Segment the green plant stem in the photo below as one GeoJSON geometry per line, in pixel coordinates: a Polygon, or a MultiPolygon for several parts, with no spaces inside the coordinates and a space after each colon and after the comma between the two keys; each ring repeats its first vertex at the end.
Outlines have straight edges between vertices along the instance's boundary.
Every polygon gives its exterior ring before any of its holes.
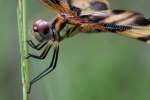
{"type": "Polygon", "coordinates": [[[23,100],[29,100],[29,96],[27,92],[29,87],[29,68],[27,59],[24,57],[27,57],[27,51],[28,53],[27,46],[27,42],[26,44],[27,36],[27,29],[26,24],[27,26],[26,21],[27,23],[26,18],[26,0],[18,0],[17,11],[18,26],[19,34],[19,42],[20,46],[21,62],[21,77],[22,81],[23,95],[23,100]]]}

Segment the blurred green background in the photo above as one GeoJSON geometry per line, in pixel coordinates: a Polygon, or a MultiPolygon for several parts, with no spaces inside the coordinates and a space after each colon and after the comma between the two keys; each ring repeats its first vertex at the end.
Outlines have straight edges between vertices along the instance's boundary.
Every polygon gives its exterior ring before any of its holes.
{"type": "MultiPolygon", "coordinates": [[[[72,38],[63,41],[61,44],[59,59],[58,64],[56,70],[38,82],[33,86],[32,91],[30,96],[30,100],[149,100],[150,96],[150,45],[140,42],[136,40],[112,34],[104,34],[80,34],[72,38]]],[[[18,36],[16,16],[16,10],[17,0],[0,0],[0,34],[1,32],[0,41],[0,100],[22,100],[22,92],[20,74],[20,58],[19,51],[18,36]]],[[[30,36],[32,23],[36,20],[39,19],[51,20],[55,14],[51,12],[46,8],[40,4],[39,0],[27,0],[27,12],[28,28],[29,38],[33,38],[30,36]]],[[[148,0],[109,0],[113,8],[117,8],[130,10],[134,10],[142,13],[146,16],[150,16],[149,7],[150,1],[148,0]]],[[[49,55],[46,60],[42,61],[31,59],[29,60],[30,64],[30,74],[32,78],[48,66],[51,57],[49,55]]],[[[38,53],[30,49],[30,52],[38,53]]]]}

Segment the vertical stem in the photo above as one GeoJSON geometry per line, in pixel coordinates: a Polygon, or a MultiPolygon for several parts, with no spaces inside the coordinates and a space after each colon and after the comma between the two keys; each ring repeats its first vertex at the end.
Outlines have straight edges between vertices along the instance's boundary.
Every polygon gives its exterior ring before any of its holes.
{"type": "Polygon", "coordinates": [[[21,76],[22,80],[23,96],[23,100],[29,100],[29,96],[27,92],[28,92],[29,84],[29,68],[27,59],[24,58],[27,57],[27,42],[26,44],[27,36],[27,29],[26,24],[27,26],[26,21],[27,23],[26,18],[26,0],[18,0],[17,11],[18,26],[19,34],[19,42],[20,46],[21,62],[21,76]]]}

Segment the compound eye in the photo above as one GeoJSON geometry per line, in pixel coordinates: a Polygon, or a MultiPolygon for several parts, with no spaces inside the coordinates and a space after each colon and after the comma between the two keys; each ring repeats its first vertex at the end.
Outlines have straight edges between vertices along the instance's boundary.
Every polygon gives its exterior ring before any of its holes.
{"type": "Polygon", "coordinates": [[[33,32],[37,32],[45,35],[48,34],[50,29],[49,30],[49,26],[48,22],[40,19],[41,20],[37,20],[33,25],[33,32]]]}

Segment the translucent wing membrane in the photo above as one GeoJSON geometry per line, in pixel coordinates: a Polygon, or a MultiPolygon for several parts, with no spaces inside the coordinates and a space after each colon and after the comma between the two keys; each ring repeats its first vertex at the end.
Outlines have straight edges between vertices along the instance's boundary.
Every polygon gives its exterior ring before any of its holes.
{"type": "Polygon", "coordinates": [[[134,25],[128,27],[132,27],[131,28],[125,31],[119,32],[118,33],[122,35],[137,39],[145,42],[150,43],[150,26],[132,26],[134,25]]]}
{"type": "Polygon", "coordinates": [[[72,15],[78,15],[78,17],[81,13],[81,15],[92,14],[92,13],[95,14],[100,12],[101,11],[110,12],[111,10],[110,6],[107,0],[40,0],[41,2],[49,8],[51,9],[52,8],[58,11],[59,12],[72,15]]]}
{"type": "Polygon", "coordinates": [[[130,27],[131,28],[124,31],[120,32],[119,33],[121,34],[132,38],[136,38],[143,41],[148,42],[150,38],[150,20],[146,18],[141,14],[136,12],[121,10],[113,10],[112,13],[113,14],[107,17],[102,21],[100,22],[111,24],[126,26],[130,27]]]}
{"type": "Polygon", "coordinates": [[[68,4],[65,0],[40,0],[44,5],[50,9],[52,9],[52,8],[56,10],[61,13],[69,14],[70,15],[74,15],[74,13],[70,8],[68,4]]]}
{"type": "Polygon", "coordinates": [[[84,15],[80,17],[83,19],[88,20],[88,22],[95,23],[95,26],[101,26],[103,27],[99,27],[98,31],[100,32],[101,31],[108,31],[119,34],[133,38],[134,38],[147,42],[149,42],[150,38],[150,20],[146,18],[141,14],[136,12],[121,10],[113,10],[112,13],[111,13],[104,15],[106,14],[96,15],[84,15]]]}
{"type": "Polygon", "coordinates": [[[99,13],[101,11],[106,11],[104,12],[108,11],[112,10],[111,9],[108,1],[106,0],[67,0],[68,3],[70,7],[71,8],[76,12],[78,12],[78,15],[83,15],[92,14],[99,13]],[[78,9],[79,10],[74,10],[74,9],[78,9]]]}
{"type": "Polygon", "coordinates": [[[149,39],[150,41],[150,26],[142,26],[128,25],[123,25],[109,24],[103,24],[103,26],[104,26],[102,30],[100,29],[102,31],[110,32],[119,34],[125,36],[132,38],[134,38],[145,42],[150,43],[149,39]]]}

